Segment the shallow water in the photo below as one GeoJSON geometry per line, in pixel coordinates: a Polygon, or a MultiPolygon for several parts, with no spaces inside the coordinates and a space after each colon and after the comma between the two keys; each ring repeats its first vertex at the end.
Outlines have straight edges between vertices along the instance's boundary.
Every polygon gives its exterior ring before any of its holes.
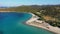
{"type": "Polygon", "coordinates": [[[27,13],[22,13],[10,12],[3,12],[5,13],[1,12],[0,13],[0,34],[54,34],[50,32],[41,28],[38,28],[30,26],[23,24],[24,23],[29,19],[30,19],[32,15],[27,13]]]}

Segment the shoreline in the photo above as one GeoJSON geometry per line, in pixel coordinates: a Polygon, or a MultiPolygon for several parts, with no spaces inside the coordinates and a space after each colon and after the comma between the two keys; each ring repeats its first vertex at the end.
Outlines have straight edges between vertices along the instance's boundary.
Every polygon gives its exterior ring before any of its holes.
{"type": "Polygon", "coordinates": [[[16,12],[14,11],[0,11],[1,12],[16,12]]]}
{"type": "MultiPolygon", "coordinates": [[[[29,14],[32,14],[32,17],[27,21],[26,22],[27,25],[34,26],[39,28],[43,28],[43,29],[47,30],[56,34],[60,34],[60,29],[58,27],[54,27],[46,23],[47,22],[41,23],[34,23],[39,20],[36,20],[40,18],[35,15],[31,13],[29,14]],[[45,24],[44,25],[44,23],[45,23],[45,24]],[[49,28],[48,29],[48,27],[49,27],[49,28]]],[[[38,21],[41,22],[43,21],[38,21]]]]}
{"type": "Polygon", "coordinates": [[[26,25],[33,27],[40,29],[41,28],[44,30],[45,30],[54,34],[58,34],[57,33],[44,29],[44,28],[35,26],[24,23],[26,25]]]}
{"type": "MultiPolygon", "coordinates": [[[[60,34],[60,28],[57,27],[54,27],[50,25],[49,24],[47,25],[47,23],[44,24],[44,23],[40,23],[40,22],[42,22],[42,21],[39,21],[37,19],[39,19],[39,17],[31,13],[30,13],[32,16],[30,19],[26,21],[26,23],[24,23],[31,26],[34,26],[39,28],[42,28],[49,31],[50,31],[57,34],[60,34]],[[38,21],[37,23],[34,22],[38,21]],[[38,22],[39,22],[39,23],[38,22]],[[45,26],[44,26],[45,25],[45,26]],[[49,28],[48,28],[49,27],[49,28]]],[[[0,12],[15,12],[15,11],[0,11],[0,12]]]]}

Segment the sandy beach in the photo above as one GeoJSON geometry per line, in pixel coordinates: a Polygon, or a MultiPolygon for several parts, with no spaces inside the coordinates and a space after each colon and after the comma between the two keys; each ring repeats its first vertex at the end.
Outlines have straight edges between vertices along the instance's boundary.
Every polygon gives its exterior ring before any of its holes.
{"type": "Polygon", "coordinates": [[[31,13],[29,14],[32,14],[31,20],[30,18],[26,23],[28,25],[34,26],[45,29],[49,31],[53,32],[57,34],[60,34],[60,28],[56,27],[54,27],[43,21],[38,20],[36,19],[40,18],[35,15],[31,13]],[[42,22],[43,22],[43,23],[42,24],[42,22]]]}
{"type": "Polygon", "coordinates": [[[1,12],[16,12],[14,11],[0,11],[1,12]]]}

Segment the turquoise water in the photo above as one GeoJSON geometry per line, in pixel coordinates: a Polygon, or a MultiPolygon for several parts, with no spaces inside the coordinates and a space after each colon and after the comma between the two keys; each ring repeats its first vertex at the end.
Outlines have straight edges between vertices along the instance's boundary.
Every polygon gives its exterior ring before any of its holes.
{"type": "Polygon", "coordinates": [[[50,32],[43,29],[30,26],[29,26],[25,24],[24,25],[25,21],[26,21],[30,18],[31,18],[32,15],[27,13],[19,13],[11,12],[7,13],[9,12],[2,13],[4,12],[0,12],[0,34],[54,34],[50,32]]]}

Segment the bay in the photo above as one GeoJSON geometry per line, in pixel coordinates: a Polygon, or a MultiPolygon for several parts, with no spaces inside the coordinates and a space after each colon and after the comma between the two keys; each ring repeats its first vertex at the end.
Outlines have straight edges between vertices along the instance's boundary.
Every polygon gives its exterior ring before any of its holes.
{"type": "Polygon", "coordinates": [[[53,33],[48,31],[41,28],[38,28],[26,25],[27,24],[24,24],[26,21],[32,17],[32,15],[28,13],[24,13],[12,12],[0,12],[0,34],[53,34],[53,33]]]}

